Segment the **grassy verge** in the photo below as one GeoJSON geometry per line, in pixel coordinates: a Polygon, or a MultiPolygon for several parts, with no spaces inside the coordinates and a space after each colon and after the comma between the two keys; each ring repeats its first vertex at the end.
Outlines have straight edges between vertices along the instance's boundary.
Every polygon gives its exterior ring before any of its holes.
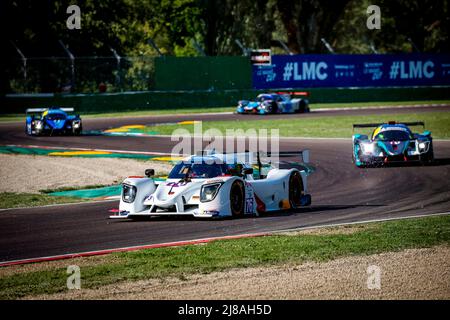
{"type": "MultiPolygon", "coordinates": [[[[251,129],[279,129],[280,136],[295,137],[318,137],[333,138],[337,137],[350,138],[353,133],[352,124],[357,123],[385,122],[393,120],[401,122],[414,121],[424,121],[427,129],[431,131],[434,138],[439,138],[446,139],[450,138],[450,112],[425,112],[427,113],[395,114],[382,114],[362,116],[332,116],[312,118],[304,118],[282,119],[275,120],[264,117],[262,120],[248,121],[243,116],[242,120],[232,121],[218,121],[202,122],[203,131],[214,128],[219,130],[225,135],[228,129],[233,130],[241,129],[245,131],[251,129]]],[[[184,125],[181,127],[177,125],[160,125],[162,126],[146,127],[145,131],[169,135],[176,129],[180,128],[185,129],[192,133],[194,130],[194,125],[184,125]]],[[[374,128],[369,129],[357,130],[358,133],[369,134],[374,128]]],[[[413,131],[421,131],[422,127],[414,127],[413,131]]]]}
{"type": "MultiPolygon", "coordinates": [[[[266,266],[287,263],[301,264],[307,261],[323,262],[345,256],[356,255],[366,255],[412,248],[419,248],[450,244],[450,216],[439,216],[363,225],[360,230],[350,234],[341,233],[315,234],[307,233],[299,235],[276,235],[263,237],[216,241],[203,245],[192,245],[180,247],[151,249],[132,252],[113,254],[98,264],[87,264],[81,268],[82,288],[97,288],[105,285],[119,282],[173,276],[183,279],[187,274],[207,273],[235,268],[266,266]]],[[[66,291],[66,268],[60,265],[53,267],[47,266],[44,270],[30,271],[29,265],[22,273],[19,267],[14,274],[0,269],[0,299],[14,299],[29,295],[48,294],[66,291]]],[[[72,265],[73,261],[67,261],[67,265],[72,265]]]]}
{"type": "Polygon", "coordinates": [[[66,197],[52,196],[44,194],[15,193],[13,192],[2,192],[0,195],[0,208],[3,209],[13,208],[28,207],[32,207],[48,205],[57,204],[72,203],[85,201],[87,200],[79,198],[71,197],[66,197]]]}
{"type": "MultiPolygon", "coordinates": [[[[229,106],[227,107],[192,108],[170,109],[163,109],[139,111],[129,111],[92,114],[81,114],[82,117],[86,119],[93,118],[106,118],[129,117],[134,117],[156,115],[168,115],[204,113],[208,112],[212,113],[221,112],[234,112],[236,108],[235,106],[229,106]]],[[[391,106],[409,105],[422,104],[426,105],[431,104],[440,104],[445,103],[450,104],[450,100],[432,100],[430,101],[408,101],[376,102],[354,103],[329,103],[311,104],[311,109],[330,108],[344,108],[353,107],[357,108],[364,107],[391,106]]],[[[0,122],[7,122],[24,121],[25,116],[22,114],[5,114],[0,116],[0,122]]]]}
{"type": "Polygon", "coordinates": [[[390,106],[394,107],[398,106],[413,105],[419,105],[442,104],[450,104],[450,100],[434,100],[432,101],[399,101],[377,102],[372,102],[338,103],[323,103],[311,104],[311,109],[334,108],[347,108],[351,107],[352,108],[371,107],[390,106]]]}
{"type": "MultiPolygon", "coordinates": [[[[235,111],[235,107],[212,107],[208,108],[193,108],[171,109],[172,108],[154,110],[136,111],[113,112],[107,113],[85,114],[81,114],[82,119],[99,118],[107,118],[130,117],[135,117],[157,115],[172,115],[185,114],[206,113],[227,112],[231,112],[235,111]]],[[[0,116],[0,122],[6,122],[25,121],[25,115],[23,114],[5,114],[0,116]]]]}

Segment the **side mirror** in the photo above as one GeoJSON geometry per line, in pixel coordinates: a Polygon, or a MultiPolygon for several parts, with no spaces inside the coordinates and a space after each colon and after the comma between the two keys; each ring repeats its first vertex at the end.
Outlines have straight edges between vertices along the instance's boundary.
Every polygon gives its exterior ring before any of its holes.
{"type": "Polygon", "coordinates": [[[253,168],[245,168],[244,170],[243,168],[242,174],[245,175],[253,174],[253,168]]]}
{"type": "Polygon", "coordinates": [[[423,134],[425,136],[430,136],[431,134],[431,132],[427,130],[428,131],[424,131],[423,134]]]}
{"type": "Polygon", "coordinates": [[[146,169],[145,172],[145,176],[149,177],[149,178],[155,175],[155,173],[154,169],[146,169]]]}

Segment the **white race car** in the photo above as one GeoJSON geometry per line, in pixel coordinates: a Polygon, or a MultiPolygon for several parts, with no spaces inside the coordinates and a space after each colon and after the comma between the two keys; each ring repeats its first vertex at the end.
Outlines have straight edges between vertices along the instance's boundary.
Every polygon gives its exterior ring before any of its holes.
{"type": "MultiPolygon", "coordinates": [[[[258,154],[256,163],[258,171],[254,173],[250,153],[243,154],[207,154],[191,156],[176,164],[170,173],[166,181],[158,182],[153,179],[154,169],[146,169],[146,177],[129,177],[123,181],[120,203],[118,213],[109,217],[114,219],[133,218],[147,216],[170,215],[188,215],[207,218],[252,215],[256,215],[260,213],[290,209],[311,204],[311,197],[307,192],[307,172],[296,168],[286,169],[278,169],[268,165],[263,165],[258,154]],[[243,155],[247,160],[240,161],[243,155]],[[263,174],[264,168],[267,173],[263,174]]],[[[296,156],[301,155],[304,163],[308,162],[309,150],[304,150],[296,153],[288,152],[279,153],[280,156],[296,156]]]]}

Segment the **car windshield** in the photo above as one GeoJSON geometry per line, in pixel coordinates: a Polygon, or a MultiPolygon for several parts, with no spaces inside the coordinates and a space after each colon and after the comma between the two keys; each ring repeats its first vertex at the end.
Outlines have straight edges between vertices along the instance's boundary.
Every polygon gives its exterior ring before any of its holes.
{"type": "Polygon", "coordinates": [[[229,174],[229,170],[228,165],[224,164],[218,164],[196,163],[190,163],[180,162],[173,168],[168,177],[170,179],[182,179],[186,177],[201,179],[208,178],[212,178],[229,174]]]}
{"type": "Polygon", "coordinates": [[[403,130],[385,130],[387,131],[383,131],[376,135],[377,136],[373,139],[376,140],[398,141],[410,140],[412,138],[408,132],[403,130]]]}
{"type": "Polygon", "coordinates": [[[273,100],[273,96],[269,95],[260,95],[262,96],[258,96],[257,99],[258,102],[261,102],[269,100],[273,100]]]}

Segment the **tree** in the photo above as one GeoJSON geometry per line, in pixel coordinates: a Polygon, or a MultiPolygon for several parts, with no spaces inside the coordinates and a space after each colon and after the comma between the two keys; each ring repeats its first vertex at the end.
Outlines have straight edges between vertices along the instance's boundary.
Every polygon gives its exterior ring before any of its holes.
{"type": "Polygon", "coordinates": [[[295,2],[293,1],[283,1],[279,0],[277,3],[277,8],[279,11],[286,31],[287,39],[287,44],[291,51],[295,53],[315,53],[326,52],[321,42],[321,38],[329,39],[334,27],[341,16],[349,0],[304,0],[295,2]]]}

